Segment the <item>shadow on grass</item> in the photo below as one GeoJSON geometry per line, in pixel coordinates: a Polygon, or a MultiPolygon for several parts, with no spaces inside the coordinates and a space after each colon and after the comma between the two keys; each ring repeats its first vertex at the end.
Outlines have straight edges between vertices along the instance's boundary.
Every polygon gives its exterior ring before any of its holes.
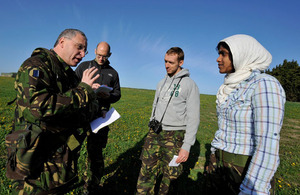
{"type": "Polygon", "coordinates": [[[200,144],[197,139],[194,145],[191,149],[190,154],[188,161],[184,164],[184,167],[183,174],[176,180],[171,188],[172,192],[171,194],[185,195],[190,194],[202,194],[203,184],[203,173],[199,172],[196,177],[198,179],[194,180],[190,178],[189,179],[190,171],[190,170],[194,169],[200,155],[200,144]],[[178,187],[173,187],[176,186],[178,187]]]}
{"type": "Polygon", "coordinates": [[[137,180],[141,165],[141,161],[139,159],[142,149],[146,135],[138,142],[135,146],[131,148],[124,153],[119,156],[116,162],[112,164],[105,168],[104,174],[108,174],[111,176],[106,179],[104,183],[100,193],[107,194],[135,194],[137,180]]]}
{"type": "MultiPolygon", "coordinates": [[[[135,146],[119,156],[117,161],[109,166],[105,168],[105,173],[110,175],[105,181],[99,193],[108,194],[135,194],[137,181],[141,165],[140,156],[144,142],[145,135],[135,146]]],[[[203,173],[198,173],[196,181],[189,178],[190,170],[194,168],[200,154],[200,144],[196,139],[196,142],[191,149],[189,160],[184,164],[184,170],[182,175],[174,182],[170,188],[174,193],[171,194],[198,194],[202,192],[203,184],[203,173]]]]}

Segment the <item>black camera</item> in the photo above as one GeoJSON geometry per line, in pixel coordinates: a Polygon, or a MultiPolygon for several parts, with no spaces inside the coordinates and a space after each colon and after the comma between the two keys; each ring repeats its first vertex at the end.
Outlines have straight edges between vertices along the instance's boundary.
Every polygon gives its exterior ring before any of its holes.
{"type": "Polygon", "coordinates": [[[162,130],[162,126],[161,122],[160,122],[155,119],[154,119],[150,121],[148,125],[148,127],[152,130],[157,134],[159,134],[162,130]]]}

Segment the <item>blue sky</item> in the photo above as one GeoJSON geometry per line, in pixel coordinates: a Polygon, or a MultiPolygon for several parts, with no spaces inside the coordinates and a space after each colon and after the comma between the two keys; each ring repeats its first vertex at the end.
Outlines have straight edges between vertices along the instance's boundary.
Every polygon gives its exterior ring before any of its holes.
{"type": "Polygon", "coordinates": [[[76,28],[82,30],[88,38],[88,47],[89,53],[83,60],[91,60],[95,57],[94,52],[97,42],[106,41],[111,45],[112,55],[110,59],[111,65],[119,72],[121,87],[125,87],[149,89],[155,89],[157,83],[163,78],[166,73],[164,66],[164,54],[170,47],[177,46],[181,47],[185,53],[184,68],[190,69],[191,77],[197,83],[201,94],[211,94],[215,95],[225,76],[219,74],[216,61],[217,55],[215,48],[219,40],[235,34],[247,34],[253,36],[272,54],[273,58],[270,68],[283,63],[283,59],[300,61],[300,14],[299,10],[300,0],[273,1],[263,0],[221,0],[207,1],[197,0],[193,1],[185,0],[112,0],[106,1],[102,0],[88,1],[68,0],[64,1],[58,0],[47,1],[43,0],[6,0],[1,2],[0,11],[0,72],[16,72],[24,60],[29,57],[32,51],[38,47],[52,48],[55,41],[61,31],[67,28],[76,28]]]}

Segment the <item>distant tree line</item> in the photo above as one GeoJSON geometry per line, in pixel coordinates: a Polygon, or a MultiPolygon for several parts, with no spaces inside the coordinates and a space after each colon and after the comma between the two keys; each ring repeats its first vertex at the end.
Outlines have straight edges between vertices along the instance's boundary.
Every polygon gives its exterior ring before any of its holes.
{"type": "Polygon", "coordinates": [[[291,60],[293,61],[288,61],[285,59],[282,64],[277,65],[277,66],[270,71],[269,69],[264,72],[277,78],[283,87],[285,91],[286,95],[286,99],[289,101],[298,102],[300,102],[300,67],[297,61],[291,60]]]}
{"type": "Polygon", "coordinates": [[[13,72],[9,73],[1,73],[1,76],[6,77],[14,77],[15,78],[17,74],[16,72],[13,72]]]}

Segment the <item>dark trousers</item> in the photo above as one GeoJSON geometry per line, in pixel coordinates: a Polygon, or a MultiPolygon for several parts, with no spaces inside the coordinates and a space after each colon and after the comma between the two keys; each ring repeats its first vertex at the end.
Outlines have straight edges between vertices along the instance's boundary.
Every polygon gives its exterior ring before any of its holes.
{"type": "Polygon", "coordinates": [[[102,177],[104,173],[104,158],[102,152],[104,147],[105,148],[106,146],[108,137],[109,127],[107,126],[98,131],[96,134],[92,132],[89,132],[87,136],[87,151],[88,155],[87,162],[87,169],[84,180],[85,180],[85,188],[89,189],[98,188],[102,177]]]}

